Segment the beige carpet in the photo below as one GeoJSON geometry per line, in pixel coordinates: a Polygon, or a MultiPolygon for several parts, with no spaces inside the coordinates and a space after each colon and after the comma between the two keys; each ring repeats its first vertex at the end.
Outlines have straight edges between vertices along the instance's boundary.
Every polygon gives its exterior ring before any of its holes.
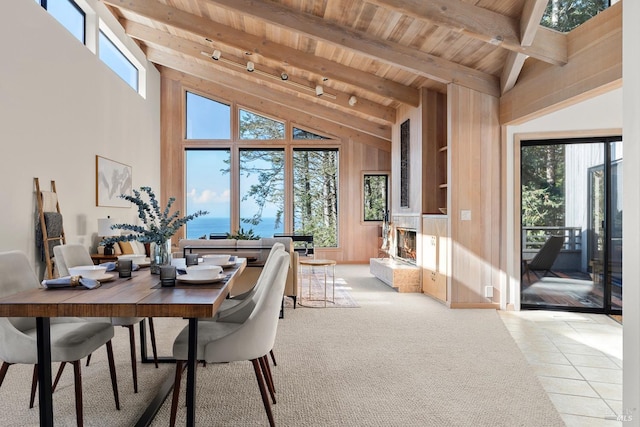
{"type": "MultiPolygon", "coordinates": [[[[351,286],[351,293],[360,306],[357,310],[286,309],[285,318],[280,320],[277,342],[274,350],[279,365],[273,369],[278,401],[273,407],[276,423],[282,426],[563,426],[563,422],[496,312],[489,310],[450,310],[422,294],[399,294],[368,274],[368,266],[338,266],[336,272],[351,286]]],[[[198,368],[198,426],[268,426],[250,362],[239,362],[198,368]]],[[[122,411],[114,410],[104,350],[95,356],[90,367],[83,370],[87,426],[132,426],[149,394],[161,381],[163,375],[173,373],[172,366],[164,365],[158,370],[147,364],[140,367],[140,394],[132,394],[125,330],[119,330],[115,344],[122,404],[122,411]]],[[[38,424],[37,409],[27,410],[31,368],[12,367],[0,391],[0,424],[4,426],[29,426],[38,424]]],[[[74,422],[71,374],[69,369],[62,388],[54,394],[55,425],[72,426],[74,422]]],[[[182,321],[156,318],[157,327],[164,338],[160,345],[166,352],[182,321]]],[[[153,425],[168,426],[168,400],[153,425]]],[[[179,412],[178,425],[184,425],[184,407],[179,412]]]]}

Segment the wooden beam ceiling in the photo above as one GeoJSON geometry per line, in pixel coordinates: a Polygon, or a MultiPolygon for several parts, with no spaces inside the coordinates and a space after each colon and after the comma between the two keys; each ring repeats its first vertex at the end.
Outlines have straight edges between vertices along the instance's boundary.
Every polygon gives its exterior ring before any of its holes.
{"type": "Polygon", "coordinates": [[[419,103],[419,90],[415,89],[375,75],[306,53],[290,47],[271,42],[261,37],[255,36],[215,22],[210,20],[152,0],[101,0],[105,3],[121,9],[126,10],[166,25],[186,31],[206,39],[210,39],[217,43],[230,46],[250,52],[306,70],[319,76],[323,76],[391,99],[397,102],[417,107],[419,103]]]}
{"type": "Polygon", "coordinates": [[[241,58],[228,58],[222,57],[218,60],[211,59],[211,46],[184,39],[134,22],[125,22],[123,26],[127,34],[134,38],[149,44],[162,47],[201,60],[207,59],[212,65],[224,72],[248,81],[258,80],[289,94],[322,104],[327,104],[348,114],[355,114],[362,118],[367,118],[380,124],[387,125],[395,123],[397,110],[363,99],[358,100],[352,107],[349,103],[350,94],[326,90],[324,95],[317,97],[315,90],[315,85],[308,82],[290,77],[285,81],[281,79],[279,71],[262,66],[250,74],[246,70],[246,65],[241,58]],[[204,51],[208,56],[201,55],[204,51]]]}
{"type": "MultiPolygon", "coordinates": [[[[241,92],[271,100],[275,103],[295,109],[305,110],[309,108],[309,101],[294,96],[283,97],[281,92],[268,86],[248,81],[241,85],[238,84],[238,77],[230,74],[220,73],[218,68],[209,63],[202,63],[196,60],[185,60],[179,58],[174,54],[149,46],[145,50],[148,59],[153,62],[207,80],[214,81],[218,84],[229,87],[241,92]]],[[[337,110],[318,105],[314,108],[314,114],[323,119],[349,127],[389,141],[391,140],[391,127],[375,123],[358,117],[346,115],[337,110]]]]}
{"type": "Polygon", "coordinates": [[[564,65],[567,61],[567,46],[566,35],[538,26],[539,37],[535,39],[531,45],[521,45],[521,27],[518,20],[460,0],[368,0],[369,2],[421,20],[426,20],[436,25],[452,29],[473,38],[516,52],[522,53],[542,61],[556,65],[564,65]]]}
{"type": "MultiPolygon", "coordinates": [[[[529,46],[534,42],[538,29],[542,28],[539,24],[544,13],[548,0],[526,0],[520,22],[520,37],[522,46],[529,46]]],[[[511,51],[503,68],[501,80],[501,93],[503,94],[515,86],[517,79],[528,56],[519,52],[511,51]]]]}
{"type": "Polygon", "coordinates": [[[251,16],[270,23],[349,50],[384,63],[397,67],[442,83],[455,83],[485,93],[495,96],[499,96],[499,83],[496,77],[482,72],[400,44],[390,42],[380,38],[375,38],[365,33],[342,27],[315,16],[294,11],[271,2],[252,0],[202,0],[247,16],[251,16]]]}

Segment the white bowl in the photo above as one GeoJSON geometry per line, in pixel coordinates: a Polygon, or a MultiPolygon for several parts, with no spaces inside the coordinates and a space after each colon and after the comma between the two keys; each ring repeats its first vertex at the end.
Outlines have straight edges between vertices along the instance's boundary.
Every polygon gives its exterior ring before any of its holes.
{"type": "Polygon", "coordinates": [[[105,276],[106,270],[106,266],[92,265],[85,266],[81,266],[71,267],[68,269],[71,276],[75,276],[79,275],[85,278],[95,279],[99,279],[105,276]]]}
{"type": "Polygon", "coordinates": [[[127,255],[122,255],[118,256],[118,260],[125,260],[130,259],[135,264],[139,265],[145,263],[146,259],[146,256],[141,254],[125,254],[127,255]]]}
{"type": "Polygon", "coordinates": [[[200,265],[189,266],[186,268],[187,276],[194,280],[205,280],[214,279],[218,277],[222,272],[222,268],[220,266],[199,264],[200,265]]]}
{"type": "Polygon", "coordinates": [[[226,254],[209,254],[207,255],[203,255],[203,263],[205,263],[211,265],[226,265],[229,263],[230,255],[226,254]]]}

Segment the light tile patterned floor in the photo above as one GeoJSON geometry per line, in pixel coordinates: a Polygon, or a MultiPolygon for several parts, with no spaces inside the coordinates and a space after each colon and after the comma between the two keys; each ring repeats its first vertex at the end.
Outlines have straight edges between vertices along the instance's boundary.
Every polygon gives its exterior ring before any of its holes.
{"type": "Polygon", "coordinates": [[[622,426],[622,422],[616,420],[617,416],[622,413],[622,325],[605,315],[535,310],[537,311],[503,311],[499,312],[507,328],[537,374],[539,379],[567,426],[585,427],[594,426],[602,427],[615,426],[622,426]]]}

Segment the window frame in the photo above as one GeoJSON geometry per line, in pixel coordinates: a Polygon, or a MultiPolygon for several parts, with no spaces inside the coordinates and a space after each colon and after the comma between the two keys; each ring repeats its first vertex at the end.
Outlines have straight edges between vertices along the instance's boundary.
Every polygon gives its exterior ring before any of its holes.
{"type": "Polygon", "coordinates": [[[80,40],[76,37],[76,35],[59,20],[54,15],[50,13],[48,2],[51,0],[37,0],[41,7],[43,7],[49,14],[51,16],[76,39],[80,41],[84,46],[87,42],[87,12],[79,5],[73,0],[65,0],[81,14],[83,22],[82,29],[82,39],[80,40]]]}
{"type": "Polygon", "coordinates": [[[361,223],[367,225],[377,225],[385,221],[385,216],[388,216],[389,212],[390,199],[391,195],[391,171],[363,171],[360,190],[361,192],[361,223]],[[382,176],[386,177],[385,207],[382,219],[366,219],[365,215],[366,194],[364,189],[366,178],[370,176],[382,176]]]}
{"type": "Polygon", "coordinates": [[[106,24],[100,18],[98,29],[97,48],[97,52],[96,54],[102,63],[104,64],[110,69],[130,87],[137,93],[142,95],[142,91],[144,80],[144,68],[124,44],[106,24]],[[101,57],[100,46],[101,34],[110,43],[131,66],[136,71],[135,76],[135,87],[130,84],[130,82],[123,77],[109,64],[101,57]]]}

